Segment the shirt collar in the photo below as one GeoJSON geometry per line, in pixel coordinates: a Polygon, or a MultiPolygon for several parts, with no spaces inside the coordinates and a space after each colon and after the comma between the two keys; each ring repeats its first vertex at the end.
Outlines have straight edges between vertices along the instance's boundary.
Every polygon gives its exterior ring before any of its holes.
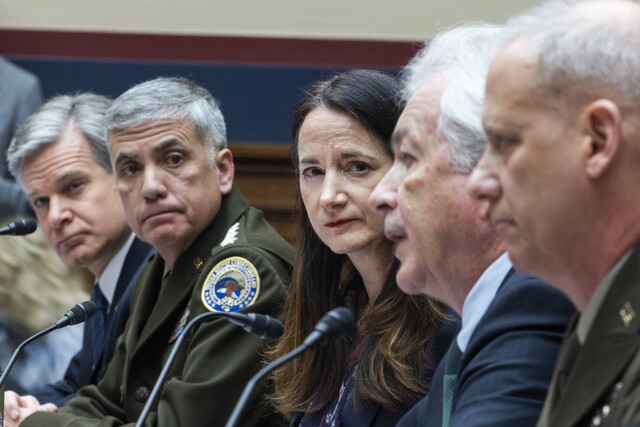
{"type": "Polygon", "coordinates": [[[135,236],[132,232],[128,239],[118,252],[109,262],[103,272],[98,279],[100,289],[109,303],[111,305],[119,277],[127,254],[133,242],[135,236]]]}
{"type": "Polygon", "coordinates": [[[461,329],[456,338],[460,350],[464,352],[473,333],[477,325],[484,315],[488,307],[494,298],[497,291],[501,284],[512,267],[512,264],[506,252],[491,264],[483,273],[474,285],[464,301],[462,312],[462,324],[461,329]]]}

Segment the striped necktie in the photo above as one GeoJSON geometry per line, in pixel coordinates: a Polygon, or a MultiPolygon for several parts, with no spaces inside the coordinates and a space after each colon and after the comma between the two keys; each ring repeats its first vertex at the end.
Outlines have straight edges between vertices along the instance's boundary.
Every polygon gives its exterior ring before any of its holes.
{"type": "Polygon", "coordinates": [[[457,340],[454,339],[447,353],[443,386],[443,402],[442,423],[442,427],[448,427],[450,422],[452,406],[453,402],[462,352],[457,344],[457,340]]]}

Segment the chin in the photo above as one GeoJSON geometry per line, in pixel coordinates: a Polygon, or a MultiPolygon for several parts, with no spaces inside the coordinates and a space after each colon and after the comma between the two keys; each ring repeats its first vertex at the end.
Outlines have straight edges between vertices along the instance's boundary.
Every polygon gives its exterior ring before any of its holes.
{"type": "Polygon", "coordinates": [[[422,289],[424,284],[422,280],[417,280],[409,271],[401,266],[396,275],[396,281],[399,289],[403,292],[410,295],[418,295],[424,293],[422,289]]]}
{"type": "Polygon", "coordinates": [[[348,255],[361,249],[361,245],[354,245],[353,242],[335,242],[331,244],[327,244],[331,251],[337,254],[348,255]]]}
{"type": "Polygon", "coordinates": [[[65,264],[72,267],[77,267],[86,268],[89,264],[89,257],[83,253],[75,255],[70,254],[65,257],[60,257],[65,264]]]}
{"type": "Polygon", "coordinates": [[[329,247],[329,248],[333,253],[341,255],[348,255],[353,252],[353,251],[348,248],[346,249],[342,247],[329,247]]]}

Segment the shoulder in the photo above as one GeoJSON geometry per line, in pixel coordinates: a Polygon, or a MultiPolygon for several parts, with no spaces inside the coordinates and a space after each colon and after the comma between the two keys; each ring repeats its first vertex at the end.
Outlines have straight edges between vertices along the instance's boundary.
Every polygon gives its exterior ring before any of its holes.
{"type": "MultiPolygon", "coordinates": [[[[41,102],[40,83],[36,75],[26,70],[19,67],[13,63],[3,58],[0,58],[0,73],[3,90],[3,96],[7,96],[15,101],[27,102],[31,108],[32,102],[41,102]]],[[[38,106],[33,105],[32,111],[38,106]]],[[[9,103],[6,99],[2,101],[9,103]]],[[[18,107],[22,107],[20,104],[18,107]]]]}
{"type": "Polygon", "coordinates": [[[542,407],[565,330],[575,309],[565,296],[554,288],[534,277],[513,271],[502,284],[470,339],[461,361],[452,422],[461,425],[514,425],[535,424],[542,407]]]}
{"type": "Polygon", "coordinates": [[[294,252],[291,246],[265,219],[261,210],[249,207],[240,218],[229,230],[220,245],[232,243],[259,248],[277,254],[290,264],[292,263],[294,252]]]}
{"type": "Polygon", "coordinates": [[[490,364],[501,359],[520,358],[518,363],[531,364],[527,369],[546,364],[553,366],[561,342],[568,324],[576,310],[566,296],[556,289],[536,278],[513,270],[504,281],[472,335],[462,360],[463,366],[486,362],[490,364]],[[534,359],[539,359],[534,364],[534,359]]]}
{"type": "Polygon", "coordinates": [[[265,220],[261,211],[253,208],[249,207],[238,220],[229,227],[220,243],[212,248],[211,259],[218,260],[232,256],[243,256],[250,261],[255,260],[261,264],[266,261],[269,266],[276,269],[280,276],[288,275],[291,266],[293,262],[294,252],[290,244],[265,220]]]}
{"type": "MultiPolygon", "coordinates": [[[[271,241],[262,242],[254,238],[254,227],[242,219],[231,226],[220,243],[212,248],[210,257],[204,263],[199,280],[200,285],[197,290],[206,309],[217,311],[240,311],[251,305],[267,302],[280,304],[286,295],[285,287],[291,267],[288,250],[290,246],[285,242],[281,245],[277,240],[280,236],[271,236],[271,241]]],[[[265,234],[271,234],[268,229],[265,234]]]]}
{"type": "Polygon", "coordinates": [[[525,325],[529,324],[534,328],[538,328],[544,325],[556,325],[563,331],[575,310],[574,306],[562,292],[548,284],[533,276],[512,270],[500,287],[481,322],[483,324],[495,322],[509,329],[513,329],[519,325],[525,325]]]}

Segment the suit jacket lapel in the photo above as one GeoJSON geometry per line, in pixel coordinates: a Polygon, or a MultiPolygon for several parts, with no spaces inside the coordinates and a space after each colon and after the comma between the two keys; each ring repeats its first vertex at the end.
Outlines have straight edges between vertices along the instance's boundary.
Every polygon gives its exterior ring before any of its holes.
{"type": "Polygon", "coordinates": [[[640,310],[640,286],[639,253],[637,248],[615,279],[599,310],[585,343],[579,351],[564,388],[571,392],[563,393],[551,412],[551,420],[558,425],[573,425],[590,414],[598,403],[611,392],[611,388],[619,378],[640,346],[640,319],[637,315],[626,326],[621,315],[621,310],[627,303],[636,310],[640,310]]]}

